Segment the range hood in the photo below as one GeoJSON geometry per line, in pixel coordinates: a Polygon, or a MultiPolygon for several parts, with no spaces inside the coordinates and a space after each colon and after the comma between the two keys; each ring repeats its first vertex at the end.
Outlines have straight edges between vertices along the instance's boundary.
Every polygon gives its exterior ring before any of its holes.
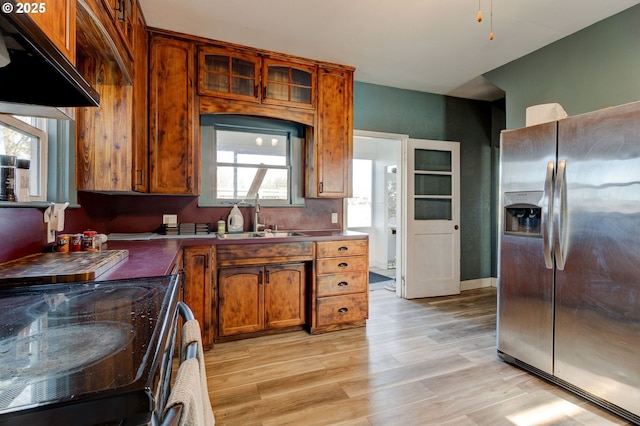
{"type": "MultiPolygon", "coordinates": [[[[43,115],[43,111],[55,109],[46,107],[70,107],[99,106],[100,99],[99,95],[34,22],[25,14],[0,12],[0,31],[3,38],[0,42],[6,44],[6,51],[0,48],[0,63],[9,60],[8,64],[0,68],[0,112],[19,113],[31,110],[36,111],[33,115],[43,115]]],[[[10,3],[15,2],[4,0],[10,3]]]]}

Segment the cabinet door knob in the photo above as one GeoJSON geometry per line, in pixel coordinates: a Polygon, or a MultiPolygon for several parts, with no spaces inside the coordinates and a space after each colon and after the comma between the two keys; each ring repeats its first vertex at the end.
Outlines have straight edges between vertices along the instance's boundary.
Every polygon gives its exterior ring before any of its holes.
{"type": "Polygon", "coordinates": [[[344,313],[348,312],[348,308],[344,307],[339,309],[338,310],[339,313],[344,313]]]}
{"type": "Polygon", "coordinates": [[[338,248],[338,252],[342,252],[340,253],[348,251],[348,247],[344,246],[342,246],[338,248]]]}
{"type": "Polygon", "coordinates": [[[344,262],[342,262],[338,264],[338,268],[346,268],[348,267],[348,263],[344,262]]]}
{"type": "Polygon", "coordinates": [[[349,285],[348,282],[344,281],[340,282],[337,285],[340,287],[344,287],[349,285]]]}

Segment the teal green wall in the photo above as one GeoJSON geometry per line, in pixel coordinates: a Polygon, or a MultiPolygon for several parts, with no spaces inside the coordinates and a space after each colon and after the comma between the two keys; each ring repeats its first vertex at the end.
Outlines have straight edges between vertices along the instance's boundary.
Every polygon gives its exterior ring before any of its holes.
{"type": "Polygon", "coordinates": [[[354,87],[354,128],[360,130],[407,134],[412,138],[454,141],[460,142],[461,156],[461,280],[492,277],[495,253],[493,238],[492,223],[494,215],[492,197],[494,175],[492,143],[492,103],[469,100],[357,82],[354,87]]]}
{"type": "Polygon", "coordinates": [[[488,73],[484,76],[506,92],[506,100],[489,103],[355,82],[354,91],[354,129],[404,134],[414,138],[460,141],[461,145],[461,280],[496,277],[496,240],[498,152],[499,131],[505,128],[519,128],[525,125],[526,108],[533,105],[555,102],[560,103],[570,116],[614,105],[640,100],[640,4],[488,73]]]}
{"type": "Polygon", "coordinates": [[[526,108],[533,105],[556,102],[562,105],[567,114],[575,115],[640,99],[640,4],[620,13],[503,66],[484,74],[487,78],[506,92],[506,120],[507,128],[519,128],[525,125],[526,108]]]}

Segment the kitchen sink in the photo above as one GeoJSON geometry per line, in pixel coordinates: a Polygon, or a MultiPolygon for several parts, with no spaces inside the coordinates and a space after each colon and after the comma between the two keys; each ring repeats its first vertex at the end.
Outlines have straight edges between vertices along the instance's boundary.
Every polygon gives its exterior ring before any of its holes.
{"type": "Polygon", "coordinates": [[[302,237],[307,235],[303,233],[298,232],[286,231],[262,231],[260,232],[253,232],[231,233],[226,233],[222,235],[218,234],[217,233],[217,237],[221,239],[252,239],[275,238],[302,237]]]}

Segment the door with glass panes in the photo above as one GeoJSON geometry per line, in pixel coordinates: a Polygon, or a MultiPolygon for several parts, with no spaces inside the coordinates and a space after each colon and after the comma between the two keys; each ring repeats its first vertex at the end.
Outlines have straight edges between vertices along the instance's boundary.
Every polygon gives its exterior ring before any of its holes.
{"type": "Polygon", "coordinates": [[[401,296],[408,299],[456,294],[460,293],[460,257],[459,200],[460,196],[459,159],[459,143],[454,142],[408,139],[404,177],[406,192],[404,213],[405,215],[403,275],[404,279],[401,296]]]}

